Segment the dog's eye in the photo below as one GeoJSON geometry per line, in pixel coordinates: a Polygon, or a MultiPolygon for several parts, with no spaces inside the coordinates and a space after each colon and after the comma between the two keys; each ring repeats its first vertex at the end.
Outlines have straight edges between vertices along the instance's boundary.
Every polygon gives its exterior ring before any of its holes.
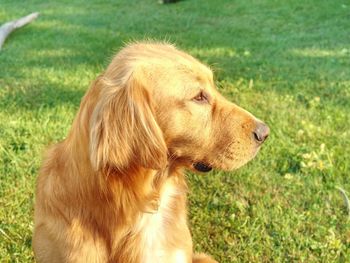
{"type": "Polygon", "coordinates": [[[209,102],[208,98],[209,98],[207,94],[205,92],[201,91],[200,93],[196,95],[193,99],[195,102],[203,103],[207,103],[209,102]]]}

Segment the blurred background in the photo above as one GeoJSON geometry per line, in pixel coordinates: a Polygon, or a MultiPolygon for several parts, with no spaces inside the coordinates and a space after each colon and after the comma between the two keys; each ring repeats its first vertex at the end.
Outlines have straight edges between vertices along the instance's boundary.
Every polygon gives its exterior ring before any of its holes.
{"type": "Polygon", "coordinates": [[[37,11],[41,13],[37,20],[11,34],[0,52],[0,262],[34,262],[31,246],[33,207],[35,182],[43,152],[47,146],[65,138],[84,94],[91,82],[108,64],[113,55],[127,43],[137,40],[150,39],[170,42],[212,67],[215,72],[217,86],[224,95],[270,125],[271,134],[257,158],[241,169],[230,173],[216,171],[203,175],[188,174],[190,188],[189,215],[195,250],[211,254],[220,262],[350,262],[350,221],[346,197],[350,190],[350,2],[345,0],[311,0],[307,1],[245,0],[184,0],[171,4],[162,4],[154,0],[49,1],[35,0],[30,1],[0,0],[0,24],[37,11]]]}

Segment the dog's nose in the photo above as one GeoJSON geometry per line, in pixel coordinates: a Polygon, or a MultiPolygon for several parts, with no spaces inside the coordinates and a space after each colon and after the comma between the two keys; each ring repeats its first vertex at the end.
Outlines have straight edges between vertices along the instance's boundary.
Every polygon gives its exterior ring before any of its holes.
{"type": "Polygon", "coordinates": [[[269,135],[270,130],[268,126],[265,124],[261,122],[259,122],[256,126],[256,127],[253,133],[254,137],[255,140],[260,144],[264,142],[269,135]]]}

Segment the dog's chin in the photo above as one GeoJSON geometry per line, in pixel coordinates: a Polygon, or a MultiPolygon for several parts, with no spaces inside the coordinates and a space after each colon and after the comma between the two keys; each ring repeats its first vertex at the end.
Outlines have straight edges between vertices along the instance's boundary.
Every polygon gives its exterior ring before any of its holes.
{"type": "Polygon", "coordinates": [[[236,170],[240,168],[248,163],[255,158],[257,154],[259,149],[257,148],[258,149],[253,149],[253,151],[240,157],[242,158],[237,158],[233,159],[229,157],[223,156],[222,157],[212,161],[212,167],[218,170],[226,171],[227,172],[236,170]]]}
{"type": "Polygon", "coordinates": [[[195,172],[207,173],[214,169],[225,171],[231,171],[236,170],[243,166],[249,162],[255,157],[258,152],[259,148],[255,148],[251,153],[245,154],[243,158],[237,159],[228,158],[225,156],[221,156],[221,158],[211,160],[209,165],[208,161],[191,159],[191,158],[180,157],[176,158],[176,167],[185,167],[195,172]]]}

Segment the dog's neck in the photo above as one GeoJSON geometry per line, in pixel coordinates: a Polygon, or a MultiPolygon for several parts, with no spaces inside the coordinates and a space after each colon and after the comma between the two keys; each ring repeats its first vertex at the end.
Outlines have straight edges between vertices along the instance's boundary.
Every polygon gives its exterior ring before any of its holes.
{"type": "MultiPolygon", "coordinates": [[[[172,183],[179,184],[182,191],[186,192],[186,183],[181,169],[169,164],[164,170],[154,170],[135,165],[127,169],[120,169],[110,166],[95,172],[89,160],[87,144],[79,139],[75,142],[69,141],[64,142],[67,147],[73,149],[76,153],[78,148],[79,154],[75,154],[67,155],[67,161],[75,164],[69,167],[76,167],[77,170],[71,177],[79,176],[81,178],[72,178],[80,181],[81,191],[80,195],[92,195],[83,197],[83,198],[98,199],[102,203],[129,204],[126,210],[131,211],[133,210],[144,213],[156,213],[159,208],[161,195],[166,182],[171,179],[172,183]]],[[[116,210],[126,208],[124,207],[115,207],[116,210]]]]}

